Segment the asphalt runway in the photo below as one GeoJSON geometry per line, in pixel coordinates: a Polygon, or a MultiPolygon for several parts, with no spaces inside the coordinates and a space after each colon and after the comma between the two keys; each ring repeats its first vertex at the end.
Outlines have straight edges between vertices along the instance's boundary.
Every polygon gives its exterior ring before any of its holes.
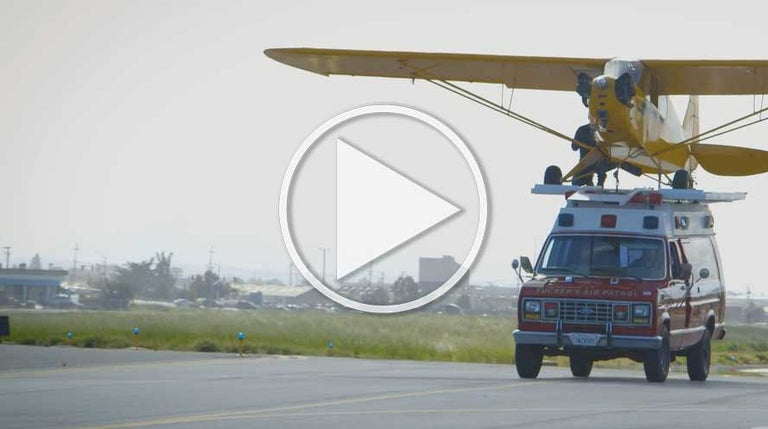
{"type": "Polygon", "coordinates": [[[493,365],[319,358],[249,356],[244,358],[223,354],[29,347],[2,344],[0,348],[0,427],[5,428],[334,428],[544,428],[661,428],[750,428],[768,426],[768,377],[715,376],[705,383],[690,382],[684,374],[673,374],[665,384],[647,384],[642,372],[596,369],[590,379],[573,379],[566,368],[545,367],[539,380],[519,380],[511,365],[493,365]]]}

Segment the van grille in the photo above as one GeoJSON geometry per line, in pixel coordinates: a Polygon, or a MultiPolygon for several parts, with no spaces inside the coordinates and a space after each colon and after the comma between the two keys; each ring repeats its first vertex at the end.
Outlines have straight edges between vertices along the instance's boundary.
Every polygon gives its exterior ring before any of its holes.
{"type": "Polygon", "coordinates": [[[596,301],[572,301],[560,301],[559,306],[561,320],[566,323],[596,323],[603,324],[609,321],[613,321],[613,303],[596,301]]]}

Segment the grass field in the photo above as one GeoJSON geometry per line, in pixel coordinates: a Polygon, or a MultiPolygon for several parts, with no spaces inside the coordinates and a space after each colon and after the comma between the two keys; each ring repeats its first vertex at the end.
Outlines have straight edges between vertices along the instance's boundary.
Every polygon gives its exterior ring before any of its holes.
{"type": "MultiPolygon", "coordinates": [[[[514,343],[511,334],[516,321],[511,316],[490,316],[442,315],[423,313],[383,316],[353,313],[293,312],[275,311],[235,312],[212,310],[189,310],[109,312],[105,311],[61,312],[12,310],[3,312],[10,315],[12,336],[5,340],[20,344],[43,345],[68,344],[79,347],[120,348],[131,347],[136,340],[140,347],[151,349],[236,352],[238,347],[237,332],[245,332],[244,350],[248,353],[318,355],[328,354],[328,343],[333,342],[332,355],[367,358],[404,359],[493,363],[514,363],[514,343]],[[134,327],[139,327],[140,335],[136,339],[131,332],[134,327]],[[68,330],[74,334],[72,340],[66,337],[68,330]]],[[[713,342],[713,363],[724,365],[768,364],[768,327],[729,326],[726,340],[713,342]]],[[[568,360],[558,359],[560,365],[568,360]]]]}
{"type": "Polygon", "coordinates": [[[237,334],[239,330],[246,334],[244,349],[249,353],[317,355],[327,354],[329,341],[333,343],[332,355],[374,358],[503,363],[512,362],[514,345],[511,334],[515,321],[509,317],[457,316],[418,313],[393,316],[382,316],[352,313],[263,311],[172,310],[168,311],[82,312],[10,311],[11,335],[7,340],[15,343],[44,345],[69,344],[81,347],[120,348],[133,346],[132,327],[139,327],[138,345],[152,349],[236,352],[237,348],[237,334]],[[70,341],[66,336],[68,330],[74,334],[70,341]]]}

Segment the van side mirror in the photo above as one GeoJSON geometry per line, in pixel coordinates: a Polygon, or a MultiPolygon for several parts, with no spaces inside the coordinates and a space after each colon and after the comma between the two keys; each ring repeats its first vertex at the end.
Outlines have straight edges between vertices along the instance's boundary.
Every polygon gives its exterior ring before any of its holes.
{"type": "Polygon", "coordinates": [[[513,259],[511,265],[513,269],[513,271],[517,276],[520,281],[520,285],[526,283],[521,274],[519,261],[517,259],[513,259]]]}
{"type": "Polygon", "coordinates": [[[679,263],[677,271],[674,276],[675,279],[683,280],[687,280],[690,278],[692,271],[692,265],[689,263],[679,263]]]}
{"type": "Polygon", "coordinates": [[[520,261],[520,266],[522,270],[529,274],[532,274],[534,270],[533,269],[531,262],[529,258],[525,256],[521,256],[520,261]]]}

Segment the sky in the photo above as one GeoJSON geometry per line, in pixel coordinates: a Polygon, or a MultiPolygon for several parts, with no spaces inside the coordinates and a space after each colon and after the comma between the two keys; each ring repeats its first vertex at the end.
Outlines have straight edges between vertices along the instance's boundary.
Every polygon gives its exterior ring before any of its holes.
{"type": "MultiPolygon", "coordinates": [[[[80,261],[120,263],[148,258],[158,251],[173,251],[175,262],[191,271],[206,266],[212,245],[214,262],[225,270],[286,277],[288,261],[276,213],[281,182],[291,156],[311,131],[330,117],[351,108],[374,103],[393,103],[422,109],[447,123],[469,144],[485,174],[491,202],[487,239],[472,273],[477,282],[512,282],[509,260],[521,254],[532,255],[544,240],[562,199],[530,195],[530,190],[551,163],[567,169],[577,160],[567,144],[424,83],[396,80],[318,76],[271,61],[261,53],[268,47],[315,47],[609,58],[765,58],[766,27],[761,3],[732,1],[721,7],[702,7],[699,2],[415,2],[55,1],[0,1],[0,184],[4,196],[0,208],[0,246],[12,246],[11,264],[26,262],[37,252],[45,262],[70,263],[75,242],[80,248],[80,261]]],[[[767,176],[723,179],[701,171],[696,176],[701,189],[750,192],[745,202],[714,206],[725,277],[731,290],[768,291],[759,279],[767,233],[763,226],[768,202],[767,176]]],[[[576,93],[540,92],[516,90],[511,107],[569,135],[586,121],[586,113],[576,93]]],[[[702,97],[702,130],[750,112],[761,97],[702,97]]],[[[757,126],[719,138],[715,143],[767,149],[768,128],[757,126]]],[[[498,99],[500,86],[475,85],[473,89],[498,99]]],[[[682,116],[686,98],[676,98],[677,115],[682,116]]],[[[622,177],[622,186],[651,184],[622,177]]]]}

